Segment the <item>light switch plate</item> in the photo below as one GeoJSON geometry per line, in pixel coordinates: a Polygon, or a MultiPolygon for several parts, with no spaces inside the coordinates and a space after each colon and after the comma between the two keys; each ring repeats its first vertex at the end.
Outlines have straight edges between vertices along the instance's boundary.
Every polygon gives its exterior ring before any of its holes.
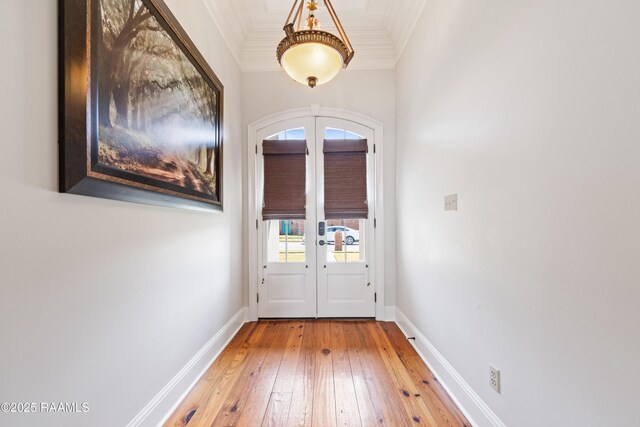
{"type": "Polygon", "coordinates": [[[444,207],[445,211],[457,211],[458,209],[458,195],[456,194],[451,194],[453,195],[449,195],[445,196],[444,207]]]}

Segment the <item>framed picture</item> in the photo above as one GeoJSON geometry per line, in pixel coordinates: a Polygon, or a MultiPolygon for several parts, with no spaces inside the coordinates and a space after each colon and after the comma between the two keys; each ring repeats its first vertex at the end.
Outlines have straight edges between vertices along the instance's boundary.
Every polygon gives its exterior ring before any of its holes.
{"type": "Polygon", "coordinates": [[[60,192],[200,210],[222,210],[222,170],[223,86],[162,0],[59,0],[59,124],[60,192]]]}

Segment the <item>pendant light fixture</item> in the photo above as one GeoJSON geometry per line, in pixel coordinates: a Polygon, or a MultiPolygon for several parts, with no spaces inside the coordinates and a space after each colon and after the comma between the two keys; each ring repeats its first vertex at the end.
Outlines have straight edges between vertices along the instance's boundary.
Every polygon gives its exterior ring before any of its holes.
{"type": "Polygon", "coordinates": [[[315,13],[318,8],[318,4],[315,0],[311,0],[307,2],[308,15],[303,25],[303,8],[305,0],[294,0],[293,6],[283,29],[286,35],[277,48],[277,58],[280,64],[287,74],[299,83],[307,85],[312,88],[326,83],[333,79],[341,69],[347,67],[354,55],[354,51],[330,0],[322,0],[338,32],[338,36],[319,29],[315,13]]]}

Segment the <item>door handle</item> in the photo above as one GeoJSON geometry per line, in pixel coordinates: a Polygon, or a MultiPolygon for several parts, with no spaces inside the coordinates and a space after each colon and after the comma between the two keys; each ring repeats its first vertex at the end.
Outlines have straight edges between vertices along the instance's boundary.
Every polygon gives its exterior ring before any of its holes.
{"type": "Polygon", "coordinates": [[[325,241],[323,240],[321,240],[318,242],[320,246],[324,246],[325,245],[325,241]]]}

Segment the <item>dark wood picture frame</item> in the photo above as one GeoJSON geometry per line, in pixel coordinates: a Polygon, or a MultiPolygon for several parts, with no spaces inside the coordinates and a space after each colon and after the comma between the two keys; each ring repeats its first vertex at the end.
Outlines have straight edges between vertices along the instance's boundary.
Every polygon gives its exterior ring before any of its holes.
{"type": "MultiPolygon", "coordinates": [[[[59,0],[59,192],[69,193],[158,205],[208,211],[222,210],[222,187],[223,85],[162,0],[59,0]],[[152,61],[161,61],[165,70],[183,70],[169,75],[184,77],[170,80],[162,76],[164,85],[153,82],[159,88],[147,89],[146,106],[150,99],[162,99],[162,105],[144,108],[156,108],[164,113],[169,108],[174,108],[173,117],[180,121],[167,133],[173,122],[158,114],[144,121],[158,127],[148,136],[137,128],[121,126],[132,116],[129,106],[134,95],[127,92],[125,114],[117,113],[118,125],[110,125],[114,115],[115,93],[101,85],[100,76],[111,76],[99,48],[106,46],[103,39],[108,29],[113,34],[113,24],[107,28],[104,5],[112,8],[115,1],[131,6],[126,11],[118,5],[119,16],[139,17],[140,10],[151,23],[139,31],[154,31],[155,35],[146,36],[144,47],[156,41],[166,50],[156,48],[151,59],[138,60],[138,64],[147,62],[145,74],[138,70],[138,76],[153,74],[152,61]],[[199,142],[176,147],[157,142],[153,136],[178,135],[172,143],[189,138],[199,142]],[[199,137],[181,136],[184,124],[203,123],[204,132],[199,137]],[[144,138],[145,144],[138,144],[138,135],[144,138]],[[120,141],[133,141],[127,146],[120,141]],[[109,122],[109,128],[103,126],[104,121],[109,122]],[[108,93],[108,100],[100,99],[108,93]],[[177,103],[167,102],[177,98],[177,103]]],[[[146,90],[136,76],[140,92],[146,90]]]]}

